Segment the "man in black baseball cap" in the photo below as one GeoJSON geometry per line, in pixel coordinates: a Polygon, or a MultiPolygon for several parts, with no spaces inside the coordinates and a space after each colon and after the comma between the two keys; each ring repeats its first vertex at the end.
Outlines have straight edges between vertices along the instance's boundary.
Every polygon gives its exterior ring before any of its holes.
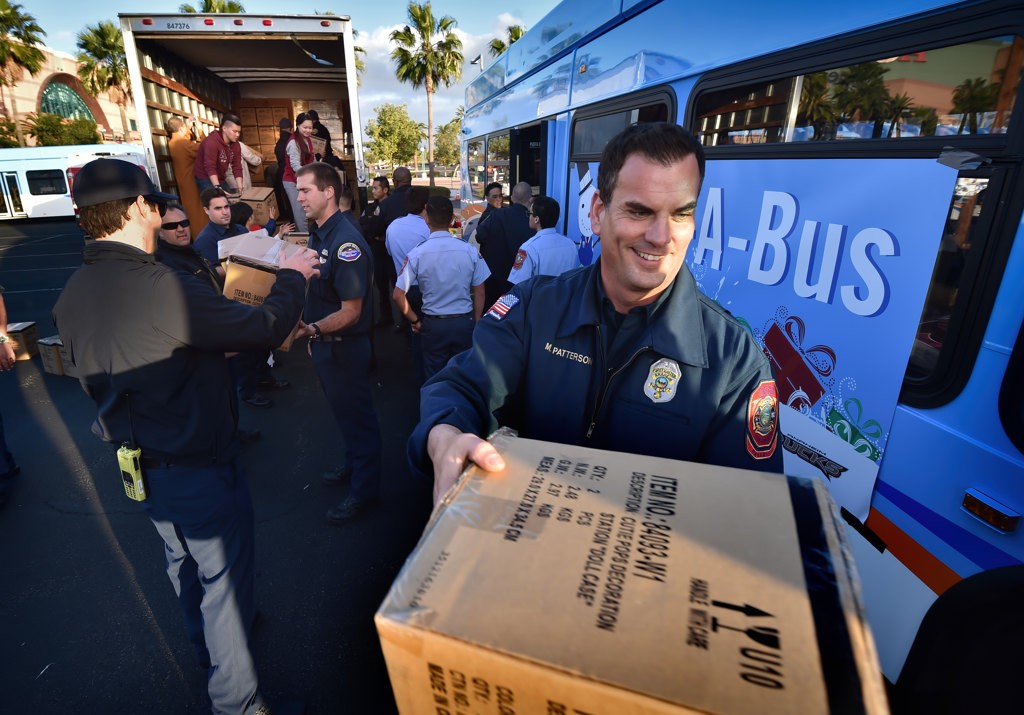
{"type": "MultiPolygon", "coordinates": [[[[164,541],[167,572],[175,588],[199,662],[208,669],[208,689],[214,712],[247,715],[265,711],[253,658],[248,646],[255,613],[254,515],[248,484],[238,465],[239,442],[233,382],[224,353],[269,350],[281,344],[299,320],[308,277],[318,274],[319,257],[306,248],[281,261],[275,283],[262,306],[247,306],[220,295],[203,276],[179,273],[156,261],[154,254],[165,203],[175,197],[159,192],[141,168],[116,159],[93,160],[79,171],[73,186],[84,229],[95,239],[84,246],[84,264],[71,276],[53,310],[53,319],[87,394],[98,403],[93,432],[115,449],[122,445],[141,450],[138,461],[145,482],[142,507],[164,541]]],[[[115,466],[107,478],[119,478],[115,466]]]]}
{"type": "Polygon", "coordinates": [[[73,198],[78,207],[92,206],[114,200],[132,198],[141,196],[157,204],[164,204],[178,200],[176,196],[158,191],[146,172],[136,165],[123,160],[108,158],[100,158],[87,163],[78,173],[73,184],[73,198]]]}

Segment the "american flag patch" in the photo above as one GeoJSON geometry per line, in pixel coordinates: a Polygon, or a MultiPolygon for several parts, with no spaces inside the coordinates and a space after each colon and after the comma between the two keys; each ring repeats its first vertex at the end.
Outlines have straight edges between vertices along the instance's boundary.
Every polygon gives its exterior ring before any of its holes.
{"type": "Polygon", "coordinates": [[[516,296],[512,294],[506,294],[497,300],[492,306],[486,314],[500,321],[508,312],[508,311],[518,303],[520,299],[516,296]]]}

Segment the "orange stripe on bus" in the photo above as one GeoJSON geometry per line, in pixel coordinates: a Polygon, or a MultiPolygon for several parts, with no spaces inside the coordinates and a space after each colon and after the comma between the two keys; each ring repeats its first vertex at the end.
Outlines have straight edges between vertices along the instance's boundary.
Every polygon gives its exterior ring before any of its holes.
{"type": "Polygon", "coordinates": [[[865,525],[876,533],[885,543],[887,549],[931,589],[938,595],[942,595],[946,590],[961,580],[960,576],[889,520],[876,509],[872,507],[865,525]]]}

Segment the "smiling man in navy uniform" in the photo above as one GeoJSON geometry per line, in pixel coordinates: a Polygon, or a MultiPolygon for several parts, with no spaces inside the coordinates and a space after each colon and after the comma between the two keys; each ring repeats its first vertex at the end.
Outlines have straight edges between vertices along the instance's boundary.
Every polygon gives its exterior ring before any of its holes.
{"type": "Polygon", "coordinates": [[[602,157],[598,186],[590,210],[594,231],[602,236],[603,253],[594,265],[556,277],[542,276],[514,288],[495,303],[476,326],[472,348],[455,358],[421,390],[421,420],[409,441],[410,459],[416,469],[435,476],[435,501],[455,482],[468,460],[491,472],[504,468],[504,461],[483,438],[501,423],[529,438],[756,470],[781,472],[776,390],[769,363],[751,335],[729,313],[699,291],[683,260],[695,230],[694,215],[704,171],[703,147],[685,130],[673,124],[656,123],[631,126],[608,142],[602,157]]]}
{"type": "Polygon", "coordinates": [[[344,524],[370,508],[378,500],[381,465],[381,435],[370,382],[372,312],[373,262],[369,247],[358,229],[340,214],[337,198],[343,189],[335,168],[323,162],[314,162],[296,171],[299,202],[310,224],[309,248],[320,254],[320,277],[311,281],[302,325],[298,334],[308,336],[313,365],[345,441],[347,458],[345,465],[322,476],[327,485],[352,484],[348,496],[326,514],[328,519],[334,525],[344,524]]]}

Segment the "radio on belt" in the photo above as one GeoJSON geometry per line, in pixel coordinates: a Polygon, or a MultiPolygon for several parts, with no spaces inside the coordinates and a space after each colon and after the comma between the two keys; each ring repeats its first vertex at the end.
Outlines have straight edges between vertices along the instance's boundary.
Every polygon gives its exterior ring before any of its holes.
{"type": "Polygon", "coordinates": [[[586,713],[590,715],[708,713],[723,715],[763,715],[767,713],[886,713],[887,703],[872,636],[862,613],[856,577],[835,508],[823,482],[520,439],[505,429],[490,437],[509,465],[505,472],[489,475],[471,466],[439,506],[375,617],[400,713],[586,713]]]}

